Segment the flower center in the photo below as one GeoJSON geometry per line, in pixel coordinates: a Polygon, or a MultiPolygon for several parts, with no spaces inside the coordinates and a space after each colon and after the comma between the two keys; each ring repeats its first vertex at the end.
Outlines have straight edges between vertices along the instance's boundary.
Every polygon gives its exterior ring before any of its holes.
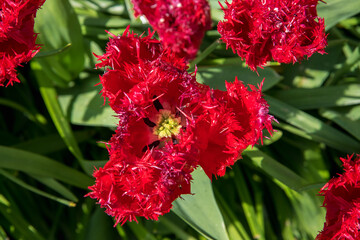
{"type": "Polygon", "coordinates": [[[180,118],[177,118],[168,110],[161,109],[159,112],[160,113],[159,118],[157,125],[154,129],[154,133],[156,136],[157,134],[159,139],[164,138],[169,138],[173,136],[177,136],[180,132],[181,127],[180,122],[180,118]]]}

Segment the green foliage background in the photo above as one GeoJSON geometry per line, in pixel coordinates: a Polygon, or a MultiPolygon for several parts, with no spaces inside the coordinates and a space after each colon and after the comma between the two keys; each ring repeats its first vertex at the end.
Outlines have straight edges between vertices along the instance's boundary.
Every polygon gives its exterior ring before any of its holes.
{"type": "Polygon", "coordinates": [[[117,122],[112,111],[98,94],[101,86],[95,86],[102,71],[94,68],[96,60],[92,53],[103,54],[108,37],[104,29],[118,35],[130,24],[132,30],[138,33],[146,32],[149,26],[133,18],[130,1],[126,0],[47,0],[36,17],[36,31],[43,50],[27,65],[18,71],[21,84],[0,89],[0,223],[0,239],[75,239],[79,240],[112,239],[245,239],[314,239],[323,226],[325,218],[325,209],[321,207],[323,199],[317,195],[320,188],[333,176],[342,171],[339,158],[360,151],[360,0],[326,0],[327,4],[319,2],[318,11],[320,16],[325,18],[329,44],[324,55],[316,54],[299,64],[289,65],[271,63],[257,74],[249,70],[239,58],[218,41],[217,22],[223,18],[217,1],[211,0],[213,29],[207,32],[198,56],[190,65],[191,70],[198,66],[197,80],[214,88],[224,89],[224,81],[233,81],[236,76],[245,83],[256,85],[265,78],[263,90],[270,107],[270,113],[278,119],[279,123],[274,124],[275,134],[264,141],[264,145],[247,149],[240,160],[227,173],[225,177],[209,181],[201,169],[195,170],[192,191],[196,194],[186,196],[176,201],[172,212],[160,218],[159,222],[149,221],[139,218],[139,223],[127,223],[123,226],[113,227],[114,221],[91,199],[83,197],[94,180],[91,175],[95,167],[103,166],[108,157],[104,142],[108,141],[113,133],[117,122]]]}

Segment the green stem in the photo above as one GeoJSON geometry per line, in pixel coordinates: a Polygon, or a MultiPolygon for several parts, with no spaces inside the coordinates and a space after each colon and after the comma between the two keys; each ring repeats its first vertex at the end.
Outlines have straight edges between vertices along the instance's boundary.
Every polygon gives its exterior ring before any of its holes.
{"type": "Polygon", "coordinates": [[[189,70],[193,70],[195,67],[195,65],[202,61],[205,58],[216,49],[218,45],[220,45],[221,42],[220,39],[217,39],[208,47],[195,59],[190,63],[189,70]]]}

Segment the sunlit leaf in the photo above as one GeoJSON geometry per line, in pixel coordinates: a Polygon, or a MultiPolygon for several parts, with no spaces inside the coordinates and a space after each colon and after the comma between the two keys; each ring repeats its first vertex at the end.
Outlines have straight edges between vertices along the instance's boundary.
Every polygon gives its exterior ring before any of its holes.
{"type": "Polygon", "coordinates": [[[323,107],[327,107],[344,106],[351,105],[360,104],[360,84],[349,84],[345,85],[340,85],[327,87],[307,89],[291,89],[284,91],[277,91],[271,95],[297,108],[305,110],[310,109],[317,109],[323,107]]]}
{"type": "Polygon", "coordinates": [[[66,86],[66,82],[73,80],[83,68],[84,58],[83,38],[77,17],[68,0],[53,0],[45,2],[41,10],[38,11],[35,23],[35,30],[39,33],[37,41],[43,46],[40,54],[44,55],[51,51],[57,51],[70,44],[72,45],[65,51],[61,51],[55,55],[49,55],[43,58],[39,58],[35,59],[52,75],[57,77],[53,79],[59,86],[66,86]]]}
{"type": "Polygon", "coordinates": [[[248,68],[242,66],[241,61],[236,64],[223,65],[213,66],[199,66],[197,73],[197,81],[205,84],[215,89],[226,90],[225,85],[225,81],[229,82],[233,82],[235,80],[235,76],[246,84],[249,84],[257,86],[263,82],[263,92],[269,89],[279,82],[281,78],[273,69],[269,68],[259,69],[259,75],[248,68]]]}
{"type": "Polygon", "coordinates": [[[314,141],[322,142],[332,147],[341,151],[348,152],[356,152],[360,151],[360,143],[351,137],[336,129],[326,124],[320,120],[283,102],[269,96],[265,96],[270,106],[270,111],[274,116],[287,122],[293,125],[302,130],[310,136],[311,136],[314,141]]]}
{"type": "Polygon", "coordinates": [[[209,179],[200,167],[194,171],[193,176],[194,179],[191,188],[191,190],[194,195],[182,195],[182,199],[177,199],[173,204],[173,211],[181,218],[196,230],[205,236],[210,239],[221,239],[226,240],[228,238],[223,219],[214,197],[213,191],[212,190],[211,183],[209,179]]]}
{"type": "Polygon", "coordinates": [[[332,27],[342,20],[352,16],[360,12],[360,2],[357,0],[325,0],[326,4],[321,2],[319,2],[318,8],[317,8],[319,16],[325,19],[326,30],[330,29],[332,27]]]}

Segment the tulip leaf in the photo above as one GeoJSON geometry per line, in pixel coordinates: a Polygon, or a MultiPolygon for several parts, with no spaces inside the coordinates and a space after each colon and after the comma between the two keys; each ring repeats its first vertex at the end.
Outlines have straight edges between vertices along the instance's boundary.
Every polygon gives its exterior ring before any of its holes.
{"type": "Polygon", "coordinates": [[[341,85],[309,89],[289,89],[285,91],[279,91],[272,93],[272,97],[273,96],[295,107],[303,110],[312,109],[317,109],[323,107],[327,107],[344,106],[351,105],[360,104],[360,84],[347,84],[345,85],[341,85]]]}
{"type": "Polygon", "coordinates": [[[311,136],[312,140],[325,143],[329,146],[344,152],[356,152],[360,151],[360,143],[351,137],[336,129],[326,124],[317,118],[309,114],[304,112],[270,96],[265,97],[270,107],[270,113],[276,117],[285,121],[293,125],[302,130],[310,136],[311,136]]]}
{"type": "Polygon", "coordinates": [[[42,196],[53,200],[65,205],[73,207],[76,205],[75,203],[66,199],[61,198],[51,194],[38,189],[28,184],[22,180],[16,177],[4,170],[0,169],[0,175],[2,175],[11,181],[28,190],[42,196]]]}
{"type": "MultiPolygon", "coordinates": [[[[266,154],[255,147],[249,148],[244,151],[243,154],[251,159],[252,164],[262,169],[266,173],[270,176],[278,180],[288,187],[292,189],[296,190],[300,189],[303,185],[307,184],[306,180],[301,177],[288,168],[266,154]]],[[[239,161],[249,165],[249,161],[247,159],[240,159],[239,161]]]]}
{"type": "Polygon", "coordinates": [[[77,16],[74,11],[68,0],[52,0],[50,1],[46,1],[42,7],[37,13],[35,24],[35,31],[39,34],[37,40],[39,44],[42,44],[42,48],[40,52],[40,56],[43,55],[44,57],[35,59],[43,66],[47,68],[48,71],[57,76],[59,81],[55,81],[61,86],[66,86],[66,83],[72,80],[83,70],[84,62],[84,53],[83,38],[77,16]],[[54,55],[50,55],[46,53],[58,52],[60,48],[60,53],[54,55]],[[64,52],[64,47],[70,46],[64,52]]]}
{"type": "Polygon", "coordinates": [[[193,172],[192,191],[193,195],[183,195],[173,203],[173,211],[181,218],[201,234],[210,239],[220,239],[225,240],[229,239],[226,230],[223,218],[214,197],[211,182],[202,169],[200,167],[193,172]]]}
{"type": "Polygon", "coordinates": [[[249,84],[257,86],[263,82],[263,86],[262,90],[265,91],[269,89],[278,83],[282,78],[271,68],[258,69],[259,75],[255,72],[251,71],[249,68],[242,66],[242,61],[241,63],[240,58],[237,63],[230,64],[226,64],[214,66],[199,66],[197,73],[197,81],[205,84],[215,89],[226,90],[225,85],[225,81],[229,82],[233,82],[236,77],[245,84],[249,84]]]}
{"type": "Polygon", "coordinates": [[[18,206],[10,199],[7,199],[4,195],[0,194],[0,213],[2,222],[6,219],[12,226],[12,235],[15,235],[16,239],[25,239],[40,240],[44,240],[45,238],[25,219],[23,215],[19,210],[18,206]]]}
{"type": "Polygon", "coordinates": [[[342,20],[346,19],[360,12],[360,1],[358,0],[325,0],[326,4],[319,2],[319,4],[317,8],[319,16],[325,19],[326,30],[328,30],[342,20]]]}
{"type": "Polygon", "coordinates": [[[98,77],[92,77],[88,79],[85,79],[83,84],[79,85],[76,90],[72,89],[61,91],[59,98],[59,102],[62,108],[64,113],[67,113],[67,118],[69,118],[72,124],[82,125],[89,126],[98,126],[115,127],[118,121],[115,116],[115,112],[112,110],[108,104],[104,104],[104,100],[100,93],[101,86],[93,86],[99,82],[98,77]]]}
{"type": "Polygon", "coordinates": [[[339,108],[328,108],[322,109],[320,110],[320,114],[324,117],[333,121],[345,130],[350,134],[360,141],[360,105],[350,107],[338,109],[339,108]]]}
{"type": "Polygon", "coordinates": [[[3,146],[0,146],[0,168],[11,169],[25,172],[29,174],[33,174],[44,177],[48,177],[56,179],[77,187],[85,189],[93,183],[92,179],[84,174],[72,168],[44,156],[21,150],[3,146]]]}

